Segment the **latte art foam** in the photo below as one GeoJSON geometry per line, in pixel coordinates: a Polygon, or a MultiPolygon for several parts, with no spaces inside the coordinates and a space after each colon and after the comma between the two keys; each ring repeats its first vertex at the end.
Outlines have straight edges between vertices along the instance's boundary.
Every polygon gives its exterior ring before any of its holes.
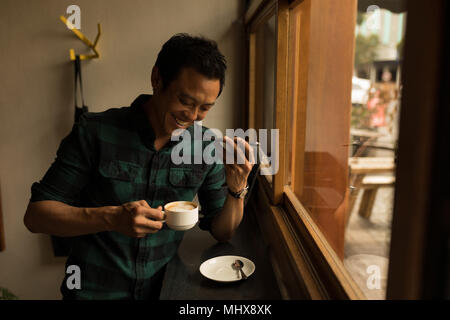
{"type": "Polygon", "coordinates": [[[181,212],[190,211],[196,208],[196,206],[192,204],[188,203],[179,203],[181,204],[176,204],[169,207],[165,210],[169,210],[175,212],[181,212]]]}

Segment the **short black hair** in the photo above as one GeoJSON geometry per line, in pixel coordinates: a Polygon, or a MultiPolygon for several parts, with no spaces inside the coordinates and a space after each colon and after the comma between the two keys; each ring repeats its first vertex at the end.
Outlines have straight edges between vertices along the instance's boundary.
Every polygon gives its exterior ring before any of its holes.
{"type": "Polygon", "coordinates": [[[167,88],[171,82],[178,77],[181,69],[190,67],[210,79],[220,79],[220,90],[218,96],[221,94],[225,81],[226,61],[224,56],[219,50],[216,42],[212,40],[202,37],[197,37],[191,36],[185,33],[180,33],[173,36],[163,45],[161,50],[158,55],[155,65],[158,69],[163,82],[163,90],[167,88]]]}

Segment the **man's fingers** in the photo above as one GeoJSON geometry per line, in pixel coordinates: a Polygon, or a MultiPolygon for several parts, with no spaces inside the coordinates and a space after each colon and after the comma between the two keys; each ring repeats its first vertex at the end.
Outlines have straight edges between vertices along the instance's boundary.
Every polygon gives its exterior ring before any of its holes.
{"type": "Polygon", "coordinates": [[[158,231],[163,228],[163,223],[160,221],[150,220],[144,217],[142,217],[142,219],[137,220],[134,231],[138,234],[147,233],[153,233],[158,231]]]}
{"type": "Polygon", "coordinates": [[[235,145],[234,141],[230,139],[231,138],[225,136],[223,139],[224,142],[223,147],[225,152],[223,153],[224,163],[227,164],[234,163],[236,162],[235,155],[235,145]]]}
{"type": "Polygon", "coordinates": [[[140,227],[144,232],[148,232],[153,233],[158,231],[162,229],[163,225],[163,223],[159,221],[148,220],[147,218],[147,221],[142,223],[140,226],[140,227]]]}
{"type": "Polygon", "coordinates": [[[247,144],[245,140],[241,139],[242,138],[235,137],[234,140],[236,156],[237,156],[237,164],[245,164],[248,160],[245,154],[245,145],[247,144]]]}
{"type": "Polygon", "coordinates": [[[162,211],[162,207],[160,206],[156,208],[151,208],[145,200],[136,201],[122,204],[122,214],[116,230],[128,236],[136,238],[143,238],[150,233],[155,233],[162,229],[163,225],[162,219],[164,215],[162,211]]]}
{"type": "Polygon", "coordinates": [[[225,165],[225,169],[228,170],[229,173],[234,175],[235,174],[239,176],[248,176],[251,170],[253,165],[251,164],[247,161],[246,164],[229,164],[225,165]]]}
{"type": "Polygon", "coordinates": [[[243,139],[239,137],[235,137],[234,140],[237,142],[238,150],[242,151],[245,156],[245,160],[246,160],[244,164],[252,164],[252,165],[256,163],[254,155],[254,151],[253,149],[248,142],[243,139]]]}
{"type": "Polygon", "coordinates": [[[255,152],[253,147],[247,142],[245,142],[245,146],[246,156],[248,160],[251,164],[255,164],[256,162],[255,156],[254,153],[255,152]]]}
{"type": "Polygon", "coordinates": [[[149,208],[151,208],[147,202],[148,201],[142,200],[138,201],[138,203],[142,206],[149,208]]]}
{"type": "Polygon", "coordinates": [[[227,164],[236,163],[242,165],[247,165],[249,161],[250,163],[254,163],[254,158],[253,151],[248,143],[243,139],[236,136],[233,141],[231,138],[225,136],[224,139],[225,145],[224,145],[226,157],[224,162],[227,164]]]}
{"type": "Polygon", "coordinates": [[[162,212],[161,207],[157,207],[160,208],[160,209],[146,208],[145,207],[144,215],[146,218],[154,220],[163,220],[164,218],[164,213],[162,212]]]}
{"type": "Polygon", "coordinates": [[[141,201],[138,201],[139,205],[140,203],[141,205],[134,208],[137,215],[142,215],[149,219],[156,220],[162,220],[164,219],[164,215],[162,211],[162,207],[160,206],[156,209],[149,206],[145,206],[144,204],[141,204],[141,201]]]}

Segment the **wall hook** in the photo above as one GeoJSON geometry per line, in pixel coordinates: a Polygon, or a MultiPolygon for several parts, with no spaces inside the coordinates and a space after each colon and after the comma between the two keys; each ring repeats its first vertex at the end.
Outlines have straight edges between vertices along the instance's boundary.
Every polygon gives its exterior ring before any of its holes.
{"type": "MultiPolygon", "coordinates": [[[[96,46],[100,37],[101,33],[101,25],[97,24],[98,28],[98,32],[95,40],[93,44],[89,39],[88,39],[77,29],[63,16],[60,16],[60,20],[84,43],[94,51],[94,54],[90,55],[78,55],[80,56],[80,60],[85,60],[89,59],[98,58],[100,57],[98,50],[97,52],[96,46]]],[[[70,49],[69,54],[70,52],[70,60],[73,61],[77,58],[76,57],[74,49],[70,49]]]]}

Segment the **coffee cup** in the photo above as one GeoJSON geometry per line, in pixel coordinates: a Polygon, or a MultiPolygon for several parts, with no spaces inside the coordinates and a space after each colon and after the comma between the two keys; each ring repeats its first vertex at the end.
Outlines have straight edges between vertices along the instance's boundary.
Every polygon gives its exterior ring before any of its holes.
{"type": "Polygon", "coordinates": [[[187,201],[176,201],[168,203],[164,206],[164,213],[165,219],[162,221],[167,224],[168,227],[174,230],[181,231],[187,230],[193,228],[198,221],[198,205],[193,202],[187,201]]]}

